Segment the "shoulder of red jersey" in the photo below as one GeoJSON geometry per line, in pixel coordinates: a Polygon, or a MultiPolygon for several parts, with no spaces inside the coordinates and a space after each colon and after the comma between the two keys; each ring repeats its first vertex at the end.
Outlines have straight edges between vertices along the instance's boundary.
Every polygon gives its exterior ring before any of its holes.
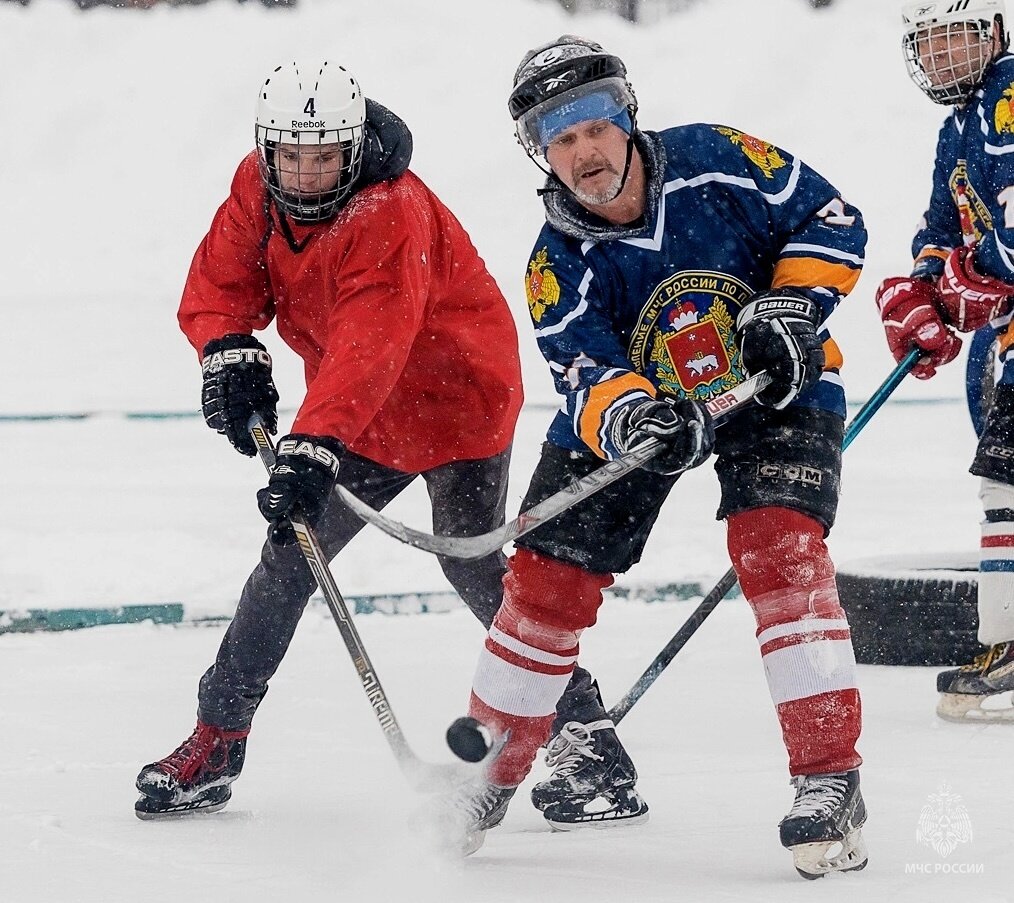
{"type": "Polygon", "coordinates": [[[420,210],[420,204],[425,205],[432,193],[421,180],[409,170],[395,178],[371,184],[356,192],[341,212],[335,223],[366,222],[377,220],[384,220],[387,230],[400,223],[404,225],[406,216],[420,210]],[[393,215],[399,219],[389,219],[393,215]]]}
{"type": "Polygon", "coordinates": [[[257,153],[254,149],[239,164],[232,180],[230,192],[231,198],[238,202],[247,210],[252,213],[263,212],[266,196],[266,192],[259,169],[257,153]]]}

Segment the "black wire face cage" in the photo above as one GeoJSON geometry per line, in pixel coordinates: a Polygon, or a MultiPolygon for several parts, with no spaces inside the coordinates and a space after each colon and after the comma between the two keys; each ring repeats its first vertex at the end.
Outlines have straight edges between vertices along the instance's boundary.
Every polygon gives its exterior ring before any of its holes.
{"type": "Polygon", "coordinates": [[[988,67],[994,58],[993,46],[994,24],[993,20],[967,20],[947,23],[923,23],[909,31],[903,36],[903,50],[909,75],[919,88],[934,102],[947,105],[962,104],[968,101],[981,82],[988,67]]]}
{"type": "Polygon", "coordinates": [[[360,125],[336,130],[288,132],[257,126],[256,137],[260,173],[270,195],[280,210],[299,223],[317,223],[332,218],[348,198],[361,169],[364,143],[364,127],[360,125]]]}

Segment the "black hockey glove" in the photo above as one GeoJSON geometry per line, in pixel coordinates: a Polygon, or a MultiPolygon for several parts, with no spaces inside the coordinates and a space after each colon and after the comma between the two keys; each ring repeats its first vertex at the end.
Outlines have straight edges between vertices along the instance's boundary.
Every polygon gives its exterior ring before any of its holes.
{"type": "Polygon", "coordinates": [[[819,306],[803,293],[793,289],[782,289],[758,293],[747,302],[737,317],[737,328],[743,366],[749,376],[764,370],[774,381],[756,396],[758,404],[777,409],[783,409],[818,381],[823,371],[825,359],[822,343],[816,331],[821,312],[819,306]]]}
{"type": "Polygon", "coordinates": [[[280,440],[276,449],[276,464],[266,487],[257,491],[258,509],[270,523],[269,540],[275,544],[288,545],[296,540],[288,518],[294,511],[302,513],[311,525],[315,524],[324,508],[336,482],[340,456],[343,451],[342,443],[331,437],[320,437],[291,433],[280,440]]]}
{"type": "Polygon", "coordinates": [[[649,439],[659,440],[663,445],[663,450],[642,465],[645,470],[664,475],[675,475],[702,464],[713,452],[715,433],[711,416],[704,406],[694,401],[683,399],[647,400],[632,403],[618,411],[611,428],[612,444],[623,454],[633,450],[649,439]]]}
{"type": "Polygon", "coordinates": [[[202,369],[203,373],[202,408],[206,422],[213,429],[225,435],[237,450],[251,457],[256,455],[257,449],[247,429],[249,418],[256,413],[262,417],[269,432],[273,434],[277,429],[276,405],[279,397],[271,376],[271,359],[263,345],[250,335],[230,334],[207,343],[203,351],[202,369]]]}

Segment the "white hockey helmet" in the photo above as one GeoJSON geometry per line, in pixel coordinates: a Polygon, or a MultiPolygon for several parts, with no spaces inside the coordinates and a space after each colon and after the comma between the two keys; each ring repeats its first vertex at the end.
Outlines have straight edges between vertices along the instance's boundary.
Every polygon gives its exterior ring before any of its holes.
{"type": "Polygon", "coordinates": [[[268,191],[280,209],[297,221],[307,223],[324,221],[333,216],[350,194],[362,164],[366,110],[365,98],[355,77],[342,66],[326,61],[297,61],[281,64],[268,76],[259,92],[256,109],[256,140],[261,174],[268,191]],[[341,150],[333,163],[326,163],[327,150],[341,150]],[[279,169],[287,176],[290,187],[283,188],[279,169]]]}
{"type": "Polygon", "coordinates": [[[969,99],[981,82],[986,70],[997,54],[994,50],[994,22],[999,26],[1002,49],[1006,49],[1008,42],[1004,24],[1005,11],[1004,0],[916,0],[902,4],[902,16],[904,25],[903,50],[909,75],[920,89],[937,104],[961,104],[969,99]]]}

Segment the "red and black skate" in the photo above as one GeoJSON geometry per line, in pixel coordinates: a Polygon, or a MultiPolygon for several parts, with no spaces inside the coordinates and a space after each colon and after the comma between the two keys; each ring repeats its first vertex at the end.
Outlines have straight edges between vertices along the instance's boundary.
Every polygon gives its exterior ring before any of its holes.
{"type": "Polygon", "coordinates": [[[142,819],[153,819],[199,811],[214,812],[224,807],[231,797],[230,785],[240,774],[244,762],[246,739],[249,731],[228,731],[199,721],[189,738],[167,757],[145,766],[138,775],[136,786],[142,795],[135,804],[135,814],[142,819]]]}

